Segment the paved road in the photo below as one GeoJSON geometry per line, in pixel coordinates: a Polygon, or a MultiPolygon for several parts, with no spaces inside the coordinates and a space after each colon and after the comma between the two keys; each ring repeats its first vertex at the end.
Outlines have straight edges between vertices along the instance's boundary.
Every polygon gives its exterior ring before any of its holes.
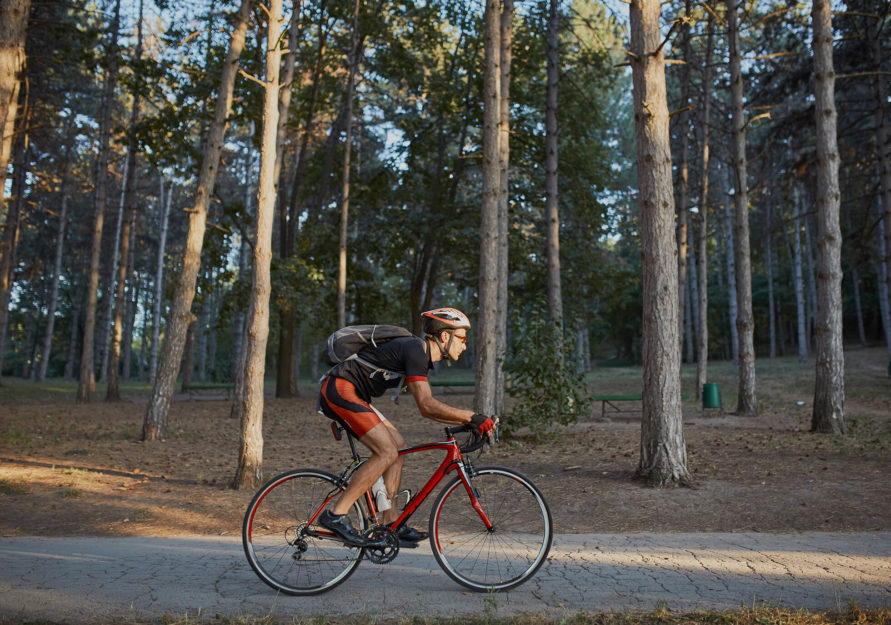
{"type": "Polygon", "coordinates": [[[813,533],[793,534],[729,533],[687,534],[563,535],[556,538],[549,560],[535,578],[511,592],[491,597],[465,591],[439,570],[426,544],[413,551],[404,550],[394,562],[380,567],[364,561],[355,574],[341,586],[321,596],[300,598],[278,595],[253,575],[237,538],[0,538],[0,616],[94,624],[100,618],[159,618],[163,616],[203,618],[271,615],[284,620],[321,614],[370,616],[407,615],[482,615],[486,609],[501,615],[529,613],[556,617],[579,612],[647,611],[663,606],[673,611],[728,610],[743,606],[764,605],[826,609],[846,608],[851,599],[862,607],[891,607],[891,532],[857,533],[813,533]]]}

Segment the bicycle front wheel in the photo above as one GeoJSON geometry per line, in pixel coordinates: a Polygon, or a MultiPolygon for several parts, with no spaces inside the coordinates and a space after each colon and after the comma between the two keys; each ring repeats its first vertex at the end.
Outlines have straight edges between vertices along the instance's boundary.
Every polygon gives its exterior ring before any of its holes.
{"type": "Polygon", "coordinates": [[[550,510],[541,492],[528,478],[513,470],[499,467],[487,467],[476,470],[470,479],[483,514],[491,522],[491,528],[487,527],[480,513],[473,506],[468,492],[459,476],[442,490],[433,506],[429,526],[430,542],[434,556],[441,567],[455,581],[475,591],[501,591],[515,587],[532,577],[545,561],[551,546],[553,530],[550,510]]]}
{"type": "MultiPolygon", "coordinates": [[[[244,551],[253,570],[268,585],[284,593],[295,595],[310,595],[327,591],[346,580],[360,563],[364,550],[347,546],[317,526],[310,523],[341,490],[334,475],[323,471],[308,469],[297,469],[280,474],[263,486],[254,496],[245,514],[242,530],[244,551]]],[[[365,518],[357,502],[350,511],[349,517],[353,525],[361,532],[366,528],[365,518]]]]}

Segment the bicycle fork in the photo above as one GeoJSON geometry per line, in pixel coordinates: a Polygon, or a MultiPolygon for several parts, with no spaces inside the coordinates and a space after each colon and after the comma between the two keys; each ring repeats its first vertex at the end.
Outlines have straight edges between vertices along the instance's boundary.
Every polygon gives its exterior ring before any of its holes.
{"type": "Polygon", "coordinates": [[[477,513],[489,532],[493,532],[495,528],[485,511],[480,501],[480,492],[473,482],[474,469],[470,462],[462,459],[456,463],[458,472],[461,480],[469,497],[471,506],[477,513]]]}

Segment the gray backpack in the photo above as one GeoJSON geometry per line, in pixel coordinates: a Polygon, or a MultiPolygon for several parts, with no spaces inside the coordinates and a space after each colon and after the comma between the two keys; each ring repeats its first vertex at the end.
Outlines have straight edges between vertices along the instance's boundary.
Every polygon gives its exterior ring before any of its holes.
{"type": "MultiPolygon", "coordinates": [[[[370,377],[380,375],[386,380],[391,380],[397,378],[404,378],[405,372],[387,370],[377,366],[360,357],[358,352],[369,347],[376,347],[392,339],[410,337],[415,336],[408,330],[396,325],[356,325],[342,328],[336,331],[329,336],[326,342],[323,354],[324,360],[333,368],[347,361],[354,360],[371,370],[370,377]]],[[[396,390],[397,395],[393,398],[395,402],[402,387],[401,383],[396,390]]],[[[331,372],[330,369],[325,375],[331,372]]]]}

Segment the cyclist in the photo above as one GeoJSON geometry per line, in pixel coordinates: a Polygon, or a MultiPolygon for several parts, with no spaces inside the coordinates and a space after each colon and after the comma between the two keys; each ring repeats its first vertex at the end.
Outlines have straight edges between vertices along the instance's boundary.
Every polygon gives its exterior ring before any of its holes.
{"type": "MultiPolygon", "coordinates": [[[[405,446],[405,441],[395,426],[371,405],[371,399],[402,383],[398,378],[387,379],[370,371],[368,367],[354,360],[348,360],[331,370],[322,383],[318,403],[324,415],[346,425],[371,452],[371,456],[353,475],[348,486],[334,504],[320,515],[319,523],[348,543],[356,547],[382,546],[382,541],[363,537],[350,523],[347,514],[351,507],[382,475],[391,501],[399,487],[404,459],[396,452],[405,446]]],[[[491,418],[471,411],[450,406],[433,397],[427,375],[437,361],[456,361],[466,348],[467,334],[471,326],[466,315],[455,308],[439,308],[422,313],[424,338],[410,337],[392,339],[378,346],[362,349],[361,359],[384,370],[405,372],[405,381],[422,416],[446,424],[473,424],[482,435],[490,435],[495,425],[491,418]]],[[[427,537],[426,533],[405,525],[398,530],[399,546],[412,548],[427,537]]],[[[398,517],[395,507],[382,513],[384,522],[390,524],[398,517]]]]}

